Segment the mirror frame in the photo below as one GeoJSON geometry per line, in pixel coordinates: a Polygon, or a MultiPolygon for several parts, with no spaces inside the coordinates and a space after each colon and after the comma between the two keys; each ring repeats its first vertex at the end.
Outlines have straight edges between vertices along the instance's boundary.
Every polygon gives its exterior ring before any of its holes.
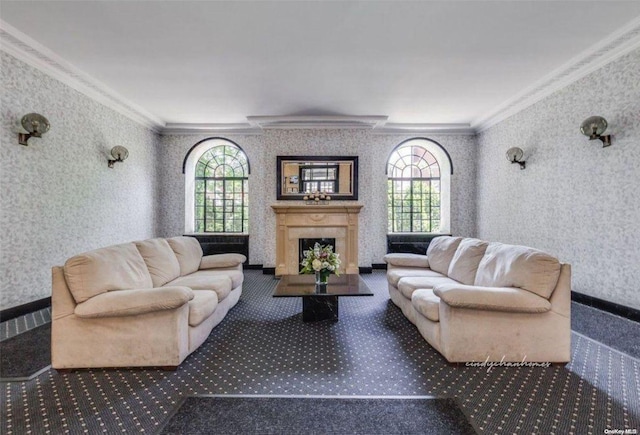
{"type": "Polygon", "coordinates": [[[331,200],[358,200],[358,156],[277,156],[277,200],[303,200],[305,193],[298,193],[282,194],[282,187],[284,183],[282,171],[283,163],[290,161],[331,162],[348,162],[353,164],[352,190],[352,194],[331,194],[331,200]]]}

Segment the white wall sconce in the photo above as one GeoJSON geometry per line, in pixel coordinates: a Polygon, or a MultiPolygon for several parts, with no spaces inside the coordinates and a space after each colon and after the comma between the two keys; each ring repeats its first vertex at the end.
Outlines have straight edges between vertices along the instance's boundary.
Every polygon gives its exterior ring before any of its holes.
{"type": "Polygon", "coordinates": [[[521,170],[525,169],[527,163],[523,160],[524,153],[522,149],[518,147],[511,147],[506,153],[507,160],[509,160],[512,164],[516,163],[520,165],[521,170]]]}
{"type": "Polygon", "coordinates": [[[30,113],[25,115],[21,119],[21,125],[27,133],[18,133],[19,144],[26,146],[28,145],[28,138],[35,137],[39,138],[50,129],[50,122],[43,116],[36,113],[30,113]]]}
{"type": "Polygon", "coordinates": [[[112,157],[108,159],[108,167],[113,169],[115,162],[122,162],[128,158],[129,153],[126,147],[120,146],[115,146],[111,149],[110,153],[112,157]]]}
{"type": "Polygon", "coordinates": [[[589,141],[590,140],[600,139],[603,143],[603,147],[607,147],[611,145],[612,135],[603,135],[607,128],[608,124],[604,118],[600,116],[592,116],[583,121],[580,128],[581,132],[585,135],[589,137],[589,141]]]}

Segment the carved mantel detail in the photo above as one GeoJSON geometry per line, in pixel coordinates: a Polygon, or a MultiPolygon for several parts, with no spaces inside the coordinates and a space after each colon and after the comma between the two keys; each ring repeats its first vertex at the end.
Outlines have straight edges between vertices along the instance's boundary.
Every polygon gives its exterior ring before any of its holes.
{"type": "Polygon", "coordinates": [[[335,251],[339,254],[342,261],[340,273],[359,274],[358,261],[358,216],[363,206],[359,204],[347,205],[284,205],[279,204],[271,206],[277,216],[276,221],[277,226],[276,237],[276,275],[298,274],[299,266],[299,238],[334,238],[336,242],[335,251]]]}

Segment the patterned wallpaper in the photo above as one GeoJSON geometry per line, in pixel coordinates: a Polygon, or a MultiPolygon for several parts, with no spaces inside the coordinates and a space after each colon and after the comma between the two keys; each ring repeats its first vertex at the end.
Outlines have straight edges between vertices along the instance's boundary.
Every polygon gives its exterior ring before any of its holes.
{"type": "MultiPolygon", "coordinates": [[[[452,230],[453,234],[528,245],[551,252],[573,265],[573,286],[576,291],[640,309],[640,246],[635,235],[640,217],[640,170],[640,50],[636,50],[477,136],[427,135],[445,147],[453,159],[452,198],[452,230]],[[608,118],[615,143],[607,149],[579,134],[580,121],[596,113],[608,118]],[[528,167],[523,171],[507,162],[503,153],[512,145],[524,148],[528,167]]],[[[50,267],[79,252],[112,244],[151,237],[182,234],[184,223],[184,190],[181,166],[188,149],[206,136],[180,135],[159,136],[1,51],[0,162],[0,264],[0,310],[50,296],[50,267]],[[28,147],[18,146],[15,125],[20,116],[33,110],[46,115],[52,123],[52,129],[43,139],[33,139],[28,147]],[[125,145],[130,151],[129,160],[110,169],[106,167],[107,152],[114,145],[125,145]]],[[[364,130],[272,130],[260,136],[228,136],[245,149],[251,162],[250,189],[251,263],[274,267],[275,217],[270,207],[275,201],[275,167],[277,155],[358,155],[360,159],[360,203],[365,204],[361,215],[360,266],[381,262],[386,250],[386,186],[384,174],[386,159],[395,145],[414,135],[377,135],[364,130]]]]}
{"type": "MultiPolygon", "coordinates": [[[[268,267],[275,266],[275,215],[269,205],[276,204],[276,155],[359,155],[359,203],[364,205],[360,216],[359,253],[360,266],[369,266],[373,263],[382,263],[382,258],[386,252],[387,210],[385,167],[387,158],[392,149],[400,142],[414,136],[392,135],[377,135],[365,130],[266,130],[262,136],[234,135],[228,138],[240,145],[248,155],[251,167],[249,182],[250,200],[250,260],[252,264],[263,264],[268,267]]],[[[474,136],[450,135],[432,135],[428,137],[438,142],[450,153],[454,167],[454,174],[452,178],[452,232],[457,235],[475,236],[475,171],[476,149],[474,136]]],[[[160,154],[163,170],[160,176],[160,232],[162,236],[174,236],[184,231],[184,184],[182,172],[182,162],[187,152],[193,145],[208,136],[178,135],[162,136],[160,154]]]]}
{"type": "Polygon", "coordinates": [[[640,50],[636,50],[478,135],[478,237],[491,240],[528,245],[545,250],[572,264],[573,289],[585,294],[640,309],[640,244],[638,240],[640,213],[640,50]],[[604,149],[600,141],[591,142],[578,131],[582,121],[592,115],[604,116],[609,123],[608,133],[614,134],[613,145],[604,149]],[[527,164],[525,171],[506,162],[505,151],[514,145],[524,149],[527,164]]]}
{"type": "Polygon", "coordinates": [[[2,100],[0,118],[0,229],[0,310],[51,296],[51,266],[61,264],[72,255],[95,248],[155,236],[157,223],[156,144],[160,138],[156,134],[5,53],[0,51],[0,92],[2,100]],[[38,112],[49,118],[51,130],[40,139],[30,139],[28,147],[18,145],[16,125],[21,116],[30,112],[38,112]],[[111,169],[107,168],[107,154],[114,145],[123,145],[130,150],[129,159],[111,169]]]}

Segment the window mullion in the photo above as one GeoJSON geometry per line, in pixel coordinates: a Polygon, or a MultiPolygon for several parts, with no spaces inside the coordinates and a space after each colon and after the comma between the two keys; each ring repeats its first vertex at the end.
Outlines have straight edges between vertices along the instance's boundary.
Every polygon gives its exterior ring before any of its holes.
{"type": "Polygon", "coordinates": [[[431,180],[428,181],[429,195],[429,232],[433,232],[433,222],[432,205],[433,193],[431,180]]]}
{"type": "Polygon", "coordinates": [[[390,203],[391,209],[391,232],[395,232],[396,231],[395,218],[395,184],[394,180],[390,180],[391,199],[390,197],[391,205],[390,203]]]}
{"type": "Polygon", "coordinates": [[[206,178],[204,181],[204,224],[203,231],[207,233],[207,214],[208,208],[207,204],[208,200],[208,194],[207,196],[208,190],[208,183],[206,178]]]}
{"type": "Polygon", "coordinates": [[[409,209],[410,213],[409,214],[410,232],[414,232],[414,183],[413,178],[410,182],[410,192],[409,209]]]}

